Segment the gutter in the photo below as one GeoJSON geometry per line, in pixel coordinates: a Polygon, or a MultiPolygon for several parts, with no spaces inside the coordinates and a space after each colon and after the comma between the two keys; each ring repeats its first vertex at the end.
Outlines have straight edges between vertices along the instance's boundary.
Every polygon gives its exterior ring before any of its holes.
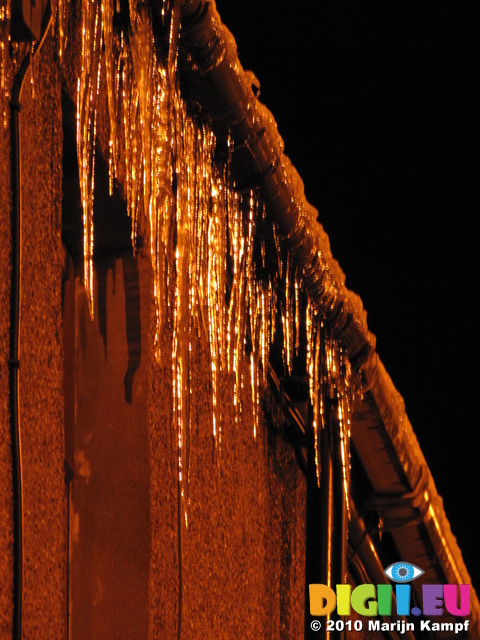
{"type": "Polygon", "coordinates": [[[213,128],[220,139],[229,133],[233,142],[232,169],[238,190],[258,186],[270,218],[274,221],[278,238],[303,277],[305,291],[328,323],[335,337],[340,339],[348,351],[351,362],[360,364],[374,350],[375,338],[367,329],[365,313],[360,298],[344,287],[344,275],[331,255],[328,238],[316,220],[317,212],[305,199],[298,174],[283,153],[283,145],[272,116],[265,107],[256,101],[236,54],[236,47],[232,36],[223,26],[211,3],[203,0],[190,0],[184,3],[179,58],[180,73],[184,72],[186,84],[192,88],[193,99],[199,99],[203,109],[211,119],[213,128]]]}
{"type": "MultiPolygon", "coordinates": [[[[406,415],[402,400],[375,352],[375,337],[369,332],[361,299],[345,287],[345,276],[331,254],[328,237],[316,219],[317,211],[306,201],[300,178],[283,151],[283,144],[271,114],[256,98],[238,59],[234,38],[222,24],[212,2],[205,0],[184,0],[182,7],[182,24],[179,54],[179,70],[189,99],[201,104],[202,114],[209,119],[220,143],[229,135],[233,145],[232,170],[238,190],[257,187],[275,228],[281,245],[302,275],[305,291],[336,337],[347,350],[352,367],[362,377],[363,399],[355,404],[352,423],[352,439],[376,493],[371,507],[381,514],[389,507],[401,528],[392,529],[397,546],[414,527],[405,525],[418,525],[426,532],[430,549],[424,545],[421,558],[430,564],[432,549],[438,561],[432,572],[433,581],[470,584],[470,578],[454,538],[426,462],[406,415]],[[380,448],[374,454],[383,456],[386,465],[369,464],[372,448],[368,443],[367,433],[377,436],[380,448]],[[385,469],[391,482],[385,484],[385,469]]],[[[471,640],[480,638],[480,605],[472,587],[471,640]]],[[[154,18],[160,19],[162,0],[152,0],[154,18]]]]}

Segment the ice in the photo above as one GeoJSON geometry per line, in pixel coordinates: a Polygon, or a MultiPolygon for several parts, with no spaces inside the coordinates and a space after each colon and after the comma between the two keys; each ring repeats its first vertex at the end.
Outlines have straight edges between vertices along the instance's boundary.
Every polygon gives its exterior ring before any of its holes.
{"type": "MultiPolygon", "coordinates": [[[[130,2],[131,27],[128,37],[112,29],[114,5],[106,0],[98,4],[82,0],[82,69],[77,91],[77,140],[84,221],[85,289],[93,315],[93,212],[96,111],[101,69],[105,69],[110,127],[108,145],[110,186],[121,176],[124,181],[128,211],[132,221],[132,243],[135,250],[138,221],[143,217],[148,222],[155,308],[154,350],[157,361],[171,359],[172,420],[178,447],[178,475],[182,521],[188,527],[190,441],[193,351],[198,335],[207,342],[210,360],[212,433],[218,462],[221,458],[224,430],[220,389],[228,382],[232,387],[235,421],[251,422],[254,439],[258,435],[262,387],[266,384],[269,355],[274,338],[277,315],[281,307],[285,375],[293,375],[299,354],[301,333],[306,325],[306,365],[313,416],[317,478],[320,483],[320,431],[330,425],[334,428],[343,479],[345,507],[349,508],[350,464],[350,413],[352,390],[350,364],[340,342],[327,332],[320,307],[344,284],[340,273],[331,273],[328,242],[316,238],[315,251],[324,276],[323,299],[304,303],[303,278],[287,252],[282,251],[281,242],[255,190],[238,192],[231,174],[232,140],[227,139],[228,157],[222,164],[216,157],[216,139],[208,124],[194,120],[188,113],[179,88],[177,69],[177,43],[181,28],[178,0],[170,7],[164,3],[164,16],[170,19],[168,56],[164,67],[157,59],[150,15],[145,5],[130,2]],[[269,249],[276,251],[276,261],[267,256],[267,236],[269,249]],[[171,337],[170,347],[165,348],[167,336],[171,337]]],[[[281,171],[298,198],[301,225],[315,214],[302,204],[303,184],[283,155],[281,171]]],[[[283,144],[270,113],[256,103],[279,155],[283,152],[283,144]]]]}
{"type": "Polygon", "coordinates": [[[93,217],[94,177],[97,104],[99,90],[102,58],[101,52],[102,44],[102,29],[100,5],[84,0],[81,8],[82,22],[82,56],[81,73],[77,83],[77,153],[78,157],[80,186],[83,214],[84,240],[84,285],[91,317],[94,315],[93,292],[93,248],[94,240],[93,217]]]}
{"type": "Polygon", "coordinates": [[[6,131],[9,122],[8,115],[9,110],[8,105],[10,93],[8,88],[7,67],[9,53],[10,35],[10,27],[11,13],[10,0],[0,0],[0,97],[2,113],[3,127],[6,131]]]}

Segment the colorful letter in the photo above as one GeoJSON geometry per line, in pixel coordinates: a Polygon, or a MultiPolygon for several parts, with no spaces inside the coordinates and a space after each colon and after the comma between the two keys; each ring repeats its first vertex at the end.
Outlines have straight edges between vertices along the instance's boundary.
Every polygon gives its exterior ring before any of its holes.
{"type": "Polygon", "coordinates": [[[322,584],[310,584],[309,587],[310,609],[310,614],[314,616],[325,616],[330,614],[334,610],[336,603],[336,596],[334,591],[326,585],[322,584]]]}
{"type": "Polygon", "coordinates": [[[358,614],[368,616],[373,616],[377,615],[378,607],[375,597],[376,597],[375,586],[371,584],[365,584],[357,586],[353,591],[351,598],[351,604],[353,608],[358,614]],[[368,606],[365,605],[368,601],[368,606]]]}
{"type": "Polygon", "coordinates": [[[349,616],[351,611],[350,604],[351,586],[347,584],[342,585],[336,585],[337,609],[338,615],[343,616],[349,616]]]}
{"type": "Polygon", "coordinates": [[[422,584],[423,598],[423,612],[424,616],[439,616],[443,615],[443,610],[442,606],[443,602],[443,585],[439,584],[422,584]]]}
{"type": "Polygon", "coordinates": [[[377,586],[378,613],[378,615],[385,616],[390,616],[392,608],[392,585],[388,584],[381,584],[377,586]]]}
{"type": "Polygon", "coordinates": [[[396,593],[396,598],[397,614],[406,616],[410,615],[410,602],[411,584],[397,584],[395,589],[396,593]]]}
{"type": "Polygon", "coordinates": [[[457,585],[445,584],[444,587],[444,595],[445,607],[449,613],[455,616],[468,616],[470,613],[470,585],[464,584],[460,585],[460,607],[458,607],[457,592],[457,585]]]}

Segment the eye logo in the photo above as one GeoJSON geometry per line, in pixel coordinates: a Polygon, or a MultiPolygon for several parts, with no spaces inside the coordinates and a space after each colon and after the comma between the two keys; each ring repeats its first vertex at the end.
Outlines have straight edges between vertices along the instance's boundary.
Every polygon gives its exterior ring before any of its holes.
{"type": "Polygon", "coordinates": [[[407,583],[412,581],[424,574],[424,571],[415,565],[408,562],[395,562],[384,570],[384,574],[391,580],[398,583],[407,583]]]}

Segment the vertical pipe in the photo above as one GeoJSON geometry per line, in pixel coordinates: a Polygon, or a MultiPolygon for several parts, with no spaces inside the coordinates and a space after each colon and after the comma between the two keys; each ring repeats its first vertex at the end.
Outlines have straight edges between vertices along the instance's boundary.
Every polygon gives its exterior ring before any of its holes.
{"type": "Polygon", "coordinates": [[[340,425],[338,419],[338,406],[334,401],[330,415],[333,468],[335,505],[337,517],[338,534],[337,541],[337,555],[338,561],[337,574],[336,578],[339,584],[346,584],[347,574],[347,562],[348,528],[347,499],[344,472],[344,465],[342,451],[343,442],[340,433],[340,425]]]}
{"type": "MultiPolygon", "coordinates": [[[[335,584],[346,584],[347,580],[347,558],[348,536],[348,521],[346,488],[344,474],[344,464],[342,452],[343,442],[342,444],[341,431],[338,417],[338,402],[334,401],[331,408],[330,415],[330,428],[331,448],[333,472],[333,485],[332,489],[334,500],[336,517],[335,554],[336,563],[335,580],[335,584]]],[[[345,627],[343,631],[335,631],[330,634],[331,638],[347,637],[345,627]]]]}
{"type": "MultiPolygon", "coordinates": [[[[328,517],[324,524],[326,531],[325,535],[328,539],[327,558],[326,558],[328,570],[326,583],[335,592],[336,585],[342,583],[342,567],[346,566],[346,543],[347,535],[342,526],[341,509],[342,490],[343,482],[339,487],[339,472],[342,478],[342,471],[337,456],[336,441],[337,433],[334,407],[326,394],[326,403],[325,426],[322,430],[322,442],[321,461],[322,465],[321,480],[326,485],[325,490],[329,493],[324,498],[327,504],[328,517]],[[325,465],[325,478],[322,470],[325,465]]],[[[340,637],[340,633],[335,629],[328,633],[329,640],[334,640],[340,637]]],[[[332,613],[325,621],[336,619],[336,614],[332,613]]]]}
{"type": "Polygon", "coordinates": [[[320,477],[320,486],[318,486],[315,456],[315,442],[313,429],[309,428],[307,432],[307,470],[306,474],[307,496],[305,569],[305,615],[304,636],[305,640],[323,640],[327,639],[326,626],[327,618],[323,618],[319,621],[322,625],[319,631],[312,629],[311,624],[314,619],[310,614],[309,597],[309,584],[325,584],[331,587],[334,574],[333,555],[334,519],[333,488],[333,471],[328,434],[324,428],[321,432],[320,455],[321,472],[320,477]]]}

